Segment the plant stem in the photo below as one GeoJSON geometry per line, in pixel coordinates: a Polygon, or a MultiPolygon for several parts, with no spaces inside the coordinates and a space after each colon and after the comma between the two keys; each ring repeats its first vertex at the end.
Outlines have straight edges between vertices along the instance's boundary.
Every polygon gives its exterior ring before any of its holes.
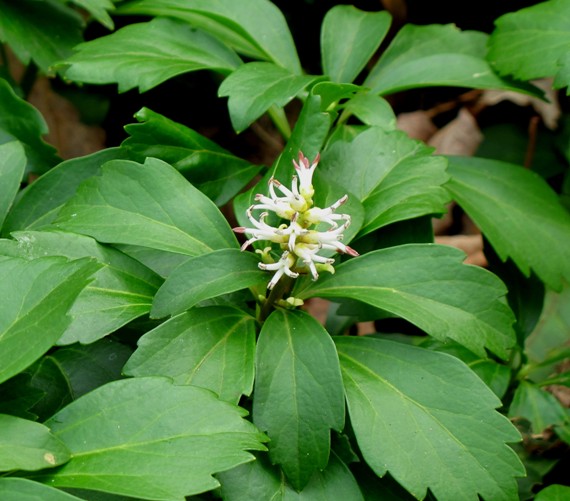
{"type": "Polygon", "coordinates": [[[294,279],[285,275],[277,283],[270,293],[262,307],[259,316],[259,322],[263,323],[269,315],[275,308],[275,304],[291,291],[294,283],[294,279]]]}
{"type": "Polygon", "coordinates": [[[268,113],[271,119],[285,140],[289,139],[291,135],[291,129],[284,111],[283,108],[278,107],[275,105],[273,105],[269,108],[268,113]]]}

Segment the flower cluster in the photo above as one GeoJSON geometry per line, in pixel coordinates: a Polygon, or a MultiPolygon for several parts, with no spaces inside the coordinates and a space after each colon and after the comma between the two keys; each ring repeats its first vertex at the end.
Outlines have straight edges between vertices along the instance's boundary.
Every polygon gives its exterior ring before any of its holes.
{"type": "Polygon", "coordinates": [[[246,213],[253,228],[239,227],[233,229],[238,233],[245,233],[249,238],[242,247],[242,251],[255,241],[267,241],[279,244],[282,252],[280,259],[275,263],[269,253],[270,247],[265,248],[261,253],[263,262],[258,264],[261,269],[275,272],[267,287],[271,290],[283,275],[295,278],[301,273],[309,272],[316,281],[319,270],[334,273],[334,259],[324,257],[317,254],[323,249],[330,249],[353,256],[359,256],[355,250],[342,243],[343,233],[351,223],[350,215],[334,213],[338,208],[347,201],[348,195],[344,196],[326,209],[313,206],[314,189],[312,183],[312,178],[319,161],[318,155],[312,163],[300,152],[298,162],[293,161],[296,172],[292,179],[291,190],[274,178],[269,179],[269,197],[258,193],[255,197],[256,203],[249,207],[246,213]],[[274,228],[265,221],[270,212],[274,212],[280,219],[289,221],[274,228]],[[319,231],[311,228],[323,222],[329,226],[327,231],[319,231]],[[257,220],[253,215],[253,211],[262,210],[257,220]]]}

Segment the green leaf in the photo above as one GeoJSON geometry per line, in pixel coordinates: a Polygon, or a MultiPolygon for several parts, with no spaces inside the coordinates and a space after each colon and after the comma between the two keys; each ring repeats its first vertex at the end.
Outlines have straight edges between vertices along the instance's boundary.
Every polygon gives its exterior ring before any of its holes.
{"type": "MultiPolygon", "coordinates": [[[[567,346],[570,339],[570,286],[566,285],[559,294],[552,291],[546,291],[543,310],[535,329],[526,340],[525,347],[525,353],[531,363],[540,365],[545,364],[545,373],[541,376],[545,378],[555,372],[555,362],[560,362],[557,356],[563,348],[567,346]]],[[[533,380],[539,380],[543,379],[533,374],[533,380]]]]}
{"type": "Polygon", "coordinates": [[[520,434],[506,418],[494,410],[502,403],[464,364],[453,357],[404,344],[383,340],[360,337],[339,337],[334,339],[339,353],[350,418],[360,449],[366,461],[379,477],[388,472],[417,499],[424,499],[428,487],[438,500],[476,499],[478,494],[486,500],[511,500],[516,498],[517,486],[514,476],[524,476],[524,469],[515,453],[504,443],[520,441],[520,434]]]}
{"type": "MultiPolygon", "coordinates": [[[[8,82],[0,78],[0,145],[15,140],[20,141],[24,147],[25,153],[27,159],[26,172],[42,173],[48,170],[59,161],[54,148],[43,141],[40,137],[48,132],[47,125],[39,111],[24,100],[18,97],[8,82]]],[[[0,11],[4,17],[3,0],[0,0],[0,11]]]]}
{"type": "Polygon", "coordinates": [[[514,344],[515,338],[512,328],[513,314],[503,300],[506,290],[501,281],[495,276],[482,268],[461,264],[464,253],[452,247],[430,244],[410,244],[375,251],[343,263],[337,267],[335,275],[324,276],[300,291],[293,290],[293,296],[305,299],[311,297],[333,298],[338,297],[354,299],[394,313],[418,326],[432,336],[440,340],[453,339],[481,357],[487,357],[486,349],[504,359],[508,358],[508,349],[514,344]]]}
{"type": "Polygon", "coordinates": [[[61,440],[52,435],[46,426],[10,415],[0,414],[0,471],[21,470],[31,471],[54,467],[67,462],[70,458],[69,452],[61,440]]]}
{"type": "Polygon", "coordinates": [[[1,229],[9,209],[19,189],[21,181],[25,171],[26,161],[25,153],[21,143],[14,141],[0,145],[0,229],[1,229]]]}
{"type": "Polygon", "coordinates": [[[421,346],[454,356],[465,363],[474,373],[478,375],[485,384],[500,398],[504,396],[508,388],[511,381],[511,371],[509,367],[487,358],[481,358],[457,343],[452,342],[442,343],[438,341],[434,341],[430,339],[429,342],[422,343],[421,346]]]}
{"type": "Polygon", "coordinates": [[[518,166],[498,161],[478,158],[450,157],[448,171],[451,177],[450,182],[446,186],[453,196],[486,236],[503,262],[510,257],[525,275],[529,276],[531,269],[548,285],[556,290],[561,290],[563,280],[570,281],[570,216],[560,203],[557,195],[541,177],[530,171],[518,166]]]}
{"type": "Polygon", "coordinates": [[[345,106],[346,112],[352,114],[367,125],[380,127],[387,131],[396,129],[396,117],[394,112],[388,101],[381,97],[370,93],[359,93],[347,102],[345,106]]]}
{"type": "Polygon", "coordinates": [[[102,175],[88,180],[79,187],[76,194],[62,209],[54,225],[64,230],[90,235],[101,242],[131,244],[193,256],[210,252],[216,249],[236,246],[236,240],[227,222],[217,208],[208,198],[195,188],[174,168],[158,159],[148,158],[143,165],[133,162],[120,160],[108,162],[102,167],[102,175]]]}
{"type": "MultiPolygon", "coordinates": [[[[567,55],[570,42],[570,31],[568,24],[570,17],[570,9],[567,0],[551,0],[504,15],[495,20],[496,28],[489,41],[488,59],[494,68],[501,74],[510,74],[521,80],[528,80],[556,75],[559,69],[559,60],[567,55]]],[[[560,82],[559,87],[568,85],[568,82],[560,82]]]]}
{"type": "Polygon", "coordinates": [[[60,370],[65,380],[66,386],[69,390],[71,397],[75,399],[109,382],[122,378],[122,369],[132,352],[131,348],[110,339],[103,339],[94,343],[84,346],[76,344],[72,346],[59,349],[45,357],[53,362],[60,370]]]}
{"type": "Polygon", "coordinates": [[[359,487],[349,469],[333,452],[327,466],[323,471],[316,471],[302,491],[298,492],[288,484],[278,468],[271,465],[264,455],[258,454],[255,461],[219,474],[218,478],[222,484],[221,491],[222,498],[227,501],[242,501],[261,500],[284,501],[327,501],[335,499],[343,499],[353,501],[363,500],[359,487]]]}
{"type": "Polygon", "coordinates": [[[0,498],[5,499],[22,500],[27,499],[31,500],[52,501],[76,501],[81,499],[70,494],[48,486],[22,478],[0,478],[0,498]]]}
{"type": "Polygon", "coordinates": [[[24,65],[28,65],[31,59],[43,72],[48,72],[53,64],[70,55],[73,47],[82,41],[82,33],[83,23],[80,15],[57,0],[19,0],[15,3],[11,0],[0,0],[0,41],[8,44],[24,65]]]}
{"type": "Polygon", "coordinates": [[[291,485],[298,490],[304,489],[316,470],[323,470],[328,463],[330,451],[330,429],[341,430],[344,424],[343,389],[337,355],[330,336],[314,318],[303,312],[275,310],[266,320],[259,336],[256,355],[256,375],[253,408],[253,421],[262,431],[266,431],[270,439],[269,452],[272,463],[279,463],[291,485]]]}
{"type": "Polygon", "coordinates": [[[208,34],[177,20],[166,18],[157,18],[147,23],[139,23],[126,26],[114,33],[79,45],[76,53],[61,64],[65,71],[65,78],[75,81],[96,84],[118,83],[119,92],[125,92],[137,86],[142,93],[175,76],[188,72],[206,69],[227,73],[239,66],[242,62],[233,51],[208,34]]]}
{"type": "Polygon", "coordinates": [[[508,414],[509,417],[514,419],[519,418],[527,419],[531,425],[531,430],[535,433],[540,434],[550,426],[567,424],[570,420],[565,408],[561,404],[552,394],[527,381],[522,381],[516,390],[508,414]]]}
{"type": "Polygon", "coordinates": [[[109,148],[93,154],[65,161],[53,168],[29,185],[20,193],[6,219],[3,231],[7,234],[14,230],[37,229],[48,225],[54,220],[62,205],[74,195],[79,185],[84,181],[100,173],[100,166],[110,160],[126,158],[126,153],[123,149],[115,148],[109,148]]]}
{"type": "Polygon", "coordinates": [[[387,131],[379,127],[372,127],[359,134],[352,142],[337,141],[324,152],[322,162],[322,171],[330,178],[339,182],[362,201],[366,212],[365,219],[360,235],[364,235],[389,224],[427,214],[442,213],[446,212],[445,204],[450,197],[442,185],[449,179],[445,172],[446,162],[442,157],[431,156],[432,149],[424,146],[421,142],[412,140],[402,131],[387,131]]]}
{"type": "Polygon", "coordinates": [[[30,365],[48,350],[61,336],[71,321],[66,314],[77,296],[85,286],[89,277],[99,268],[98,264],[88,259],[83,259],[70,262],[64,258],[54,257],[47,257],[29,261],[18,258],[0,257],[0,295],[3,299],[0,303],[0,382],[5,381],[30,365]]]}
{"type": "Polygon", "coordinates": [[[95,257],[103,267],[93,275],[93,280],[79,295],[69,312],[73,320],[57,344],[70,344],[76,342],[91,343],[113,332],[127,323],[149,312],[154,295],[162,283],[161,278],[133,259],[112,248],[102,246],[90,237],[76,234],[57,231],[32,231],[28,232],[14,232],[13,236],[17,240],[22,258],[35,259],[41,256],[64,256],[71,259],[77,259],[83,257],[95,257]]]}
{"type": "Polygon", "coordinates": [[[321,110],[331,111],[337,108],[342,108],[342,105],[339,105],[339,101],[353,98],[356,93],[363,90],[363,87],[349,83],[339,83],[327,81],[320,81],[311,87],[311,94],[321,96],[321,110]]]}
{"type": "Polygon", "coordinates": [[[205,137],[188,128],[146,108],[142,108],[134,117],[141,123],[126,125],[125,130],[131,135],[121,144],[141,162],[147,157],[154,157],[166,161],[178,170],[197,188],[205,194],[219,206],[223,205],[233,198],[259,171],[261,167],[253,165],[249,162],[233,155],[205,137]]]}
{"type": "Polygon", "coordinates": [[[570,497],[570,487],[568,486],[554,484],[556,485],[551,485],[543,489],[538,493],[534,499],[536,501],[567,501],[570,497]]]}
{"type": "Polygon", "coordinates": [[[318,77],[298,75],[291,71],[272,63],[264,62],[251,62],[241,66],[227,77],[221,84],[218,93],[220,97],[229,97],[228,105],[233,128],[238,133],[244,130],[272,106],[283,107],[302,91],[307,86],[318,77]]]}
{"type": "Polygon", "coordinates": [[[323,72],[336,82],[352,82],[360,73],[368,61],[376,51],[387,33],[391,23],[391,16],[387,11],[375,12],[366,12],[358,9],[351,5],[338,5],[329,10],[324,18],[321,30],[321,51],[323,72]]]}
{"type": "Polygon", "coordinates": [[[249,57],[273,62],[297,74],[301,73],[300,64],[292,37],[282,13],[273,3],[267,0],[242,0],[238,3],[233,0],[194,0],[190,3],[185,0],[140,0],[130,2],[118,9],[117,13],[125,14],[163,16],[178,18],[192,25],[197,26],[209,32],[231,47],[249,57]]]}
{"type": "Polygon", "coordinates": [[[223,249],[214,252],[202,255],[186,261],[174,270],[158,291],[154,300],[151,312],[152,318],[161,318],[168,315],[175,315],[189,309],[203,300],[208,299],[266,282],[268,278],[267,274],[258,268],[259,259],[255,254],[234,249],[223,249]]]}
{"type": "Polygon", "coordinates": [[[137,377],[154,375],[171,377],[176,384],[185,384],[203,387],[214,391],[220,399],[236,403],[242,395],[250,395],[253,387],[255,343],[255,320],[250,316],[234,308],[219,306],[210,306],[191,310],[167,321],[140,338],[138,342],[138,348],[129,360],[124,369],[125,374],[137,377]]]}
{"type": "Polygon", "coordinates": [[[417,26],[408,23],[398,33],[371,71],[363,85],[370,88],[372,92],[384,95],[412,88],[431,86],[447,86],[486,89],[505,89],[539,96],[537,89],[528,84],[514,82],[497,76],[485,59],[488,36],[482,32],[472,31],[461,31],[454,25],[439,25],[417,26]]]}
{"type": "Polygon", "coordinates": [[[115,9],[114,5],[112,0],[70,0],[76,5],[84,9],[91,14],[91,16],[107,28],[111,30],[114,29],[114,24],[108,12],[115,9]]]}
{"type": "Polygon", "coordinates": [[[245,411],[231,404],[220,401],[210,391],[194,386],[175,386],[167,378],[135,378],[110,383],[91,392],[70,404],[46,423],[71,451],[72,459],[56,471],[47,471],[32,477],[52,486],[90,489],[136,497],[169,501],[215,488],[220,484],[210,475],[252,460],[253,456],[244,450],[262,450],[265,437],[243,418],[245,411]]]}
{"type": "Polygon", "coordinates": [[[31,411],[31,408],[43,398],[44,392],[38,389],[29,387],[31,377],[27,374],[21,373],[0,385],[0,413],[5,414],[10,413],[10,415],[32,420],[38,420],[38,415],[31,411]]]}

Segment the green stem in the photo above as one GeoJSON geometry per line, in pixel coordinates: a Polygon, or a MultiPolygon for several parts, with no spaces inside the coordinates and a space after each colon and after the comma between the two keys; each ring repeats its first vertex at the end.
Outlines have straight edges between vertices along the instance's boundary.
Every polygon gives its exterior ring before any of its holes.
{"type": "Polygon", "coordinates": [[[289,294],[293,287],[294,283],[294,279],[285,275],[284,274],[271,291],[261,309],[259,316],[259,321],[262,323],[275,308],[275,305],[279,300],[283,299],[285,295],[289,294]]]}
{"type": "Polygon", "coordinates": [[[291,134],[291,129],[284,111],[283,108],[277,107],[276,105],[272,105],[268,110],[268,114],[280,133],[286,141],[290,138],[291,134]]]}

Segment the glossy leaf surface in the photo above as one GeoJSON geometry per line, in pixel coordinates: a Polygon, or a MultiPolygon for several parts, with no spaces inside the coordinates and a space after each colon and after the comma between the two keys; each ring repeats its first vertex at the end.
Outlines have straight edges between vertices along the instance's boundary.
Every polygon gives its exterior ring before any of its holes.
{"type": "Polygon", "coordinates": [[[430,244],[410,244],[371,252],[337,266],[335,274],[326,276],[294,293],[295,297],[306,298],[315,296],[329,298],[341,297],[355,299],[398,315],[413,323],[434,337],[443,341],[448,338],[456,341],[482,357],[486,357],[486,348],[502,358],[507,358],[509,348],[514,344],[515,338],[512,328],[514,316],[503,300],[506,290],[501,281],[494,275],[480,268],[462,264],[463,253],[455,248],[430,244]]]}
{"type": "Polygon", "coordinates": [[[0,478],[0,498],[7,499],[24,499],[48,501],[77,501],[81,499],[63,491],[35,482],[22,478],[0,478]]]}
{"type": "Polygon", "coordinates": [[[59,228],[92,236],[101,242],[131,244],[193,256],[209,252],[215,249],[236,246],[236,241],[227,222],[214,204],[204,195],[190,184],[176,169],[158,159],[148,158],[143,165],[129,161],[114,161],[106,163],[102,168],[102,175],[88,180],[81,185],[76,194],[62,209],[55,224],[59,228]]]}
{"type": "Polygon", "coordinates": [[[243,65],[227,77],[219,88],[219,95],[223,97],[229,97],[228,105],[232,124],[236,132],[241,132],[264,113],[273,105],[283,107],[305,88],[316,77],[298,75],[273,63],[261,62],[254,62],[243,65]]]}
{"type": "MultiPolygon", "coordinates": [[[[501,74],[510,74],[521,80],[529,80],[557,75],[560,69],[560,62],[565,60],[569,54],[570,34],[569,22],[570,18],[570,3],[566,0],[550,0],[502,16],[495,21],[496,27],[489,41],[489,48],[488,59],[496,70],[501,74]]],[[[565,74],[558,77],[556,83],[557,87],[569,86],[570,82],[565,74]]]]}
{"type": "Polygon", "coordinates": [[[386,35],[391,23],[391,18],[387,11],[375,12],[366,12],[349,5],[338,5],[329,10],[324,18],[321,30],[321,50],[323,73],[331,78],[335,82],[352,82],[359,74],[375,52],[386,35]]]}
{"type": "Polygon", "coordinates": [[[28,232],[14,232],[13,236],[17,240],[21,256],[31,260],[43,256],[64,256],[71,259],[77,259],[83,257],[92,257],[98,260],[102,267],[93,277],[93,281],[80,293],[69,314],[73,320],[60,339],[58,344],[68,344],[76,342],[91,343],[113,332],[130,321],[149,312],[154,295],[162,283],[161,279],[150,270],[133,259],[114,249],[102,246],[93,239],[84,235],[55,231],[32,231],[28,232]]]}
{"type": "Polygon", "coordinates": [[[245,501],[266,499],[274,501],[328,501],[332,499],[342,499],[353,501],[359,501],[363,500],[359,487],[347,466],[332,452],[328,466],[322,471],[317,471],[300,493],[289,485],[277,467],[272,466],[266,457],[258,454],[256,460],[217,475],[222,484],[221,491],[223,498],[228,501],[245,501]]]}
{"type": "Polygon", "coordinates": [[[39,423],[0,413],[0,471],[23,470],[31,471],[54,467],[67,462],[70,457],[69,451],[61,441],[50,433],[50,429],[39,423]]]}
{"type": "Polygon", "coordinates": [[[118,12],[125,14],[167,16],[179,19],[210,32],[226,44],[247,56],[276,63],[296,73],[301,73],[300,64],[292,37],[282,13],[270,0],[242,0],[238,3],[233,0],[194,0],[190,3],[185,0],[135,0],[120,8],[118,12]]]}
{"type": "Polygon", "coordinates": [[[135,118],[142,123],[126,125],[125,130],[131,135],[121,144],[141,161],[148,157],[154,157],[165,161],[177,169],[197,188],[205,194],[219,206],[225,204],[245,186],[261,168],[237,157],[202,135],[147,108],[143,108],[135,114],[135,118]]]}
{"type": "Polygon", "coordinates": [[[15,230],[35,229],[47,226],[54,220],[62,205],[74,195],[79,185],[87,179],[100,173],[100,166],[108,161],[116,159],[126,159],[126,152],[118,148],[109,148],[88,156],[76,158],[62,162],[48,171],[19,193],[18,197],[8,215],[3,229],[5,234],[15,230]]]}
{"type": "Polygon", "coordinates": [[[72,52],[72,48],[82,41],[82,34],[83,23],[79,14],[56,0],[44,0],[40,2],[33,0],[21,0],[14,2],[7,0],[0,0],[0,41],[8,43],[18,58],[26,65],[32,60],[43,72],[48,72],[52,65],[68,56],[72,52]]]}
{"type": "Polygon", "coordinates": [[[97,263],[88,259],[72,261],[57,257],[47,257],[29,261],[18,258],[0,257],[0,295],[3,299],[0,303],[0,382],[12,377],[30,365],[48,350],[59,338],[68,326],[71,320],[67,313],[78,295],[86,285],[90,276],[100,267],[97,263]]]}
{"type": "Polygon", "coordinates": [[[138,348],[129,360],[124,369],[125,374],[136,377],[157,375],[171,377],[176,384],[194,385],[212,390],[223,400],[237,403],[241,395],[250,395],[253,387],[256,325],[254,318],[236,309],[222,306],[212,306],[200,308],[194,308],[165,322],[140,338],[138,342],[138,348]]]}
{"type": "Polygon", "coordinates": [[[360,198],[365,210],[365,219],[360,234],[364,235],[374,230],[395,222],[427,214],[442,213],[446,211],[445,204],[450,198],[442,186],[448,178],[445,172],[446,164],[444,158],[431,156],[432,150],[418,141],[410,140],[406,134],[400,131],[387,131],[380,127],[373,127],[360,134],[350,142],[337,141],[323,153],[322,170],[331,179],[341,184],[351,193],[360,198]]]}
{"type": "Polygon", "coordinates": [[[559,291],[563,281],[570,281],[570,216],[560,202],[557,195],[541,177],[531,171],[515,165],[488,159],[460,157],[450,157],[448,171],[451,177],[450,182],[446,186],[456,200],[480,228],[504,262],[509,256],[527,277],[532,269],[546,284],[559,291]]]}
{"type": "Polygon", "coordinates": [[[259,336],[256,355],[256,373],[253,421],[262,431],[266,431],[270,439],[269,450],[271,461],[280,465],[292,486],[298,490],[303,489],[315,472],[326,467],[330,452],[330,428],[340,431],[344,424],[343,389],[337,355],[330,336],[314,318],[300,311],[285,311],[275,310],[265,322],[259,336]]]}
{"type": "Polygon", "coordinates": [[[135,378],[110,383],[82,397],[63,409],[46,423],[72,452],[72,460],[56,471],[43,473],[35,478],[53,486],[91,489],[147,499],[171,500],[212,489],[220,484],[210,475],[252,460],[253,456],[246,449],[263,450],[264,436],[242,417],[246,412],[231,404],[217,400],[212,392],[193,386],[175,386],[167,378],[135,378]]]}
{"type": "Polygon", "coordinates": [[[476,499],[479,493],[484,499],[509,500],[516,498],[517,485],[514,477],[524,476],[524,469],[515,453],[504,443],[520,441],[520,435],[511,423],[494,409],[502,403],[463,363],[452,357],[400,343],[360,337],[336,337],[335,341],[339,353],[351,422],[359,445],[365,460],[378,475],[383,476],[387,471],[417,499],[424,499],[428,487],[438,500],[476,499]]]}
{"type": "Polygon", "coordinates": [[[118,83],[119,92],[124,92],[137,87],[142,93],[175,76],[192,71],[207,69],[227,73],[242,64],[236,54],[215,38],[180,21],[166,18],[157,18],[147,23],[130,24],[109,35],[81,44],[77,48],[78,52],[67,59],[62,65],[66,78],[75,81],[96,84],[118,83]]]}
{"type": "Polygon", "coordinates": [[[0,145],[0,229],[1,229],[5,218],[19,189],[21,180],[24,174],[26,163],[26,158],[24,150],[21,144],[16,141],[0,145]]]}
{"type": "Polygon", "coordinates": [[[372,92],[384,95],[416,87],[437,86],[470,87],[482,89],[501,89],[535,93],[536,89],[527,84],[520,84],[498,77],[485,59],[488,36],[482,32],[472,31],[461,31],[454,25],[435,25],[419,26],[407,24],[398,33],[371,71],[363,85],[371,88],[372,92]]]}
{"type": "Polygon", "coordinates": [[[224,249],[187,260],[174,270],[161,287],[156,295],[151,312],[152,317],[159,318],[169,315],[174,315],[189,309],[201,301],[263,283],[269,280],[268,274],[258,268],[259,259],[255,254],[248,252],[242,252],[236,249],[224,249]]]}

